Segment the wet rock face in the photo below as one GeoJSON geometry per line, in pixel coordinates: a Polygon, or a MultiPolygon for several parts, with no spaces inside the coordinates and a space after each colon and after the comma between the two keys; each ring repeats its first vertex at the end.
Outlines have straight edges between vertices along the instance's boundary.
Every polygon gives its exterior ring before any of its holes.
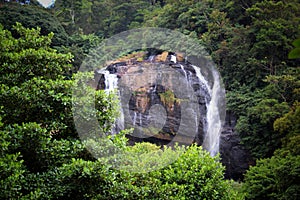
{"type": "MultiPolygon", "coordinates": [[[[207,102],[211,102],[211,97],[205,85],[200,81],[193,66],[185,60],[183,53],[174,54],[166,52],[157,55],[148,55],[141,53],[112,62],[104,70],[96,70],[95,75],[96,85],[97,89],[106,89],[113,85],[116,78],[118,82],[118,89],[123,109],[124,120],[121,124],[125,125],[121,128],[116,127],[117,131],[123,128],[135,128],[134,134],[128,136],[130,144],[145,141],[154,143],[160,145],[164,145],[168,144],[172,141],[182,144],[187,144],[196,143],[202,146],[207,128],[207,102]],[[194,103],[195,107],[185,107],[186,101],[194,103]],[[183,123],[184,119],[187,119],[188,123],[183,123]],[[192,130],[180,132],[180,129],[187,130],[192,130]],[[190,133],[196,130],[196,134],[190,134],[190,133]],[[194,119],[197,124],[192,124],[194,119]],[[189,96],[192,92],[193,96],[189,96]]],[[[226,122],[223,128],[220,140],[220,147],[221,161],[226,167],[226,177],[237,180],[242,179],[243,175],[248,168],[251,162],[250,155],[240,143],[239,135],[234,131],[236,120],[233,115],[227,113],[226,122]]]]}
{"type": "Polygon", "coordinates": [[[226,115],[226,122],[223,128],[223,129],[220,140],[220,148],[221,160],[222,164],[226,167],[225,174],[225,178],[230,178],[236,180],[242,180],[245,173],[249,168],[250,164],[253,165],[253,161],[250,154],[244,147],[240,142],[240,138],[238,134],[235,130],[234,128],[236,124],[236,119],[234,115],[228,112],[226,115]]]}
{"type": "MultiPolygon", "coordinates": [[[[191,64],[185,61],[183,53],[173,54],[166,52],[162,52],[161,54],[153,56],[149,56],[145,59],[140,59],[140,56],[146,56],[141,54],[132,58],[121,59],[110,64],[106,69],[110,74],[116,74],[118,78],[118,88],[121,97],[127,96],[127,99],[123,100],[122,105],[127,104],[129,112],[124,114],[125,122],[125,127],[135,127],[135,132],[130,136],[130,140],[137,141],[148,141],[160,144],[167,144],[177,135],[176,139],[178,143],[187,144],[194,142],[200,145],[202,144],[204,135],[204,126],[206,123],[206,107],[205,100],[210,98],[206,90],[199,81],[191,64]],[[182,133],[181,138],[177,134],[182,123],[182,118],[189,114],[189,117],[197,120],[194,130],[198,133],[195,135],[188,133],[182,133]],[[183,106],[186,101],[194,101],[196,106],[197,112],[193,107],[189,111],[183,106]],[[190,116],[195,113],[195,116],[190,116]],[[192,92],[194,95],[190,96],[192,92]]],[[[95,79],[98,84],[96,89],[105,89],[108,87],[104,71],[97,70],[95,74],[95,79]]]]}

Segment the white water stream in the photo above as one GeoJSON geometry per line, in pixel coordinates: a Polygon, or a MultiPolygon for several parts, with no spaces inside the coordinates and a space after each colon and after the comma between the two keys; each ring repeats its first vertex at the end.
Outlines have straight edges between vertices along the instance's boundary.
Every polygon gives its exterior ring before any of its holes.
{"type": "MultiPolygon", "coordinates": [[[[210,152],[211,156],[215,156],[219,151],[219,146],[221,130],[222,126],[219,111],[218,105],[219,95],[222,94],[222,90],[220,86],[219,74],[215,71],[212,72],[213,78],[213,85],[211,89],[208,82],[203,75],[200,68],[196,66],[193,66],[200,83],[202,87],[206,88],[208,93],[211,96],[210,101],[206,99],[207,114],[206,115],[207,124],[206,129],[204,140],[202,145],[204,149],[208,150],[210,152]]],[[[104,74],[105,78],[105,90],[108,94],[118,88],[118,80],[117,75],[108,73],[110,72],[105,70],[104,74]]],[[[140,112],[138,116],[136,112],[134,112],[133,120],[133,125],[135,126],[137,122],[142,126],[142,117],[140,112]]],[[[121,115],[117,121],[118,127],[124,128],[124,118],[122,110],[121,115]]],[[[186,72],[183,66],[181,64],[181,67],[184,72],[187,80],[186,72]]]]}
{"type": "Polygon", "coordinates": [[[219,97],[218,95],[222,93],[220,85],[219,74],[215,71],[213,71],[213,85],[212,90],[210,87],[207,81],[203,75],[202,76],[201,70],[199,67],[193,66],[196,72],[196,74],[200,81],[201,82],[205,85],[212,99],[208,102],[206,102],[207,112],[206,118],[207,120],[207,129],[202,146],[207,150],[210,152],[211,156],[215,156],[219,151],[219,147],[220,137],[222,125],[219,113],[219,109],[218,104],[219,97]]]}
{"type": "Polygon", "coordinates": [[[116,74],[110,74],[110,72],[108,71],[104,71],[105,83],[105,91],[108,93],[113,91],[118,88],[118,79],[116,74]]]}
{"type": "Polygon", "coordinates": [[[183,72],[185,76],[185,79],[188,80],[186,70],[185,72],[184,66],[180,64],[181,69],[183,72]]]}
{"type": "MultiPolygon", "coordinates": [[[[120,98],[120,94],[118,90],[118,78],[116,74],[112,74],[108,71],[104,71],[105,85],[105,92],[108,94],[115,91],[120,98]]],[[[115,126],[113,129],[112,134],[114,134],[118,133],[118,131],[122,130],[125,128],[124,125],[124,114],[122,108],[121,101],[120,104],[120,116],[116,119],[115,126]],[[118,129],[115,127],[117,127],[121,130],[116,130],[118,129]]]]}

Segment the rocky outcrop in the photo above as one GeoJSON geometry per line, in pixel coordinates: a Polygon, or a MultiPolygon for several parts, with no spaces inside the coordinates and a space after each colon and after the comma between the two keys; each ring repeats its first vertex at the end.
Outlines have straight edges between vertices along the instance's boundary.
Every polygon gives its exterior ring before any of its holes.
{"type": "MultiPolygon", "coordinates": [[[[211,97],[207,87],[200,79],[193,65],[186,60],[183,53],[174,53],[164,52],[154,55],[150,55],[145,52],[141,52],[124,57],[109,63],[105,70],[95,70],[95,77],[97,89],[107,89],[114,80],[108,81],[108,79],[118,79],[119,90],[122,104],[126,105],[123,111],[125,128],[135,127],[134,133],[128,136],[130,144],[137,142],[147,141],[161,145],[169,144],[171,141],[186,144],[196,143],[202,146],[207,128],[207,102],[211,102],[211,97]],[[193,102],[197,107],[184,107],[185,102],[193,102]],[[180,128],[186,131],[180,132],[180,128]],[[190,87],[190,91],[186,90],[190,87]],[[184,124],[184,119],[187,119],[184,124]]],[[[220,150],[222,162],[226,167],[226,177],[237,180],[242,179],[244,173],[248,168],[251,162],[250,155],[240,143],[239,136],[234,130],[236,120],[232,114],[227,113],[226,122],[223,128],[220,140],[220,150]]],[[[206,75],[204,76],[209,77],[205,68],[200,71],[206,75]]]]}
{"type": "MultiPolygon", "coordinates": [[[[131,140],[138,141],[151,141],[156,143],[165,144],[175,140],[177,142],[183,144],[190,144],[194,142],[202,145],[204,132],[203,130],[206,123],[206,109],[205,99],[209,100],[210,97],[205,87],[199,82],[194,69],[191,64],[184,59],[184,54],[178,53],[161,52],[160,54],[154,55],[148,55],[141,53],[124,57],[110,63],[105,70],[111,74],[115,74],[119,79],[119,90],[122,94],[119,96],[123,97],[127,90],[131,92],[130,97],[125,102],[128,106],[129,112],[125,116],[125,127],[135,127],[135,131],[133,135],[129,136],[131,140]],[[187,115],[193,115],[194,112],[197,115],[188,117],[196,118],[197,122],[193,131],[197,131],[196,135],[188,131],[182,132],[182,135],[177,134],[183,118],[187,115]],[[166,115],[166,119],[159,120],[152,117],[150,109],[154,106],[161,106],[166,115]],[[197,112],[188,110],[182,106],[185,101],[191,102],[194,101],[197,105],[197,112]],[[166,122],[163,124],[159,124],[161,120],[166,122]],[[154,127],[148,126],[155,123],[154,127]],[[188,93],[188,85],[191,91],[188,93]],[[189,93],[194,93],[188,97],[189,93]]],[[[104,70],[96,70],[95,77],[97,83],[97,89],[103,89],[108,88],[104,70]]],[[[185,128],[188,130],[193,126],[185,128]]],[[[156,117],[157,113],[153,116],[156,117]]]]}
{"type": "Polygon", "coordinates": [[[222,164],[226,167],[225,173],[225,177],[228,178],[236,180],[242,180],[244,174],[251,164],[252,166],[253,164],[253,160],[251,157],[250,153],[244,147],[240,142],[240,138],[238,134],[235,130],[234,128],[236,124],[236,119],[234,115],[227,111],[226,116],[226,122],[223,128],[223,129],[220,140],[220,150],[221,160],[222,164]]]}

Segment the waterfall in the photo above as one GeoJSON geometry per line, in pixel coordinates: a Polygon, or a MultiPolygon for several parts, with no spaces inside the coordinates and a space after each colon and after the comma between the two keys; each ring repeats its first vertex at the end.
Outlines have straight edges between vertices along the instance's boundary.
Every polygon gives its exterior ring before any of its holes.
{"type": "Polygon", "coordinates": [[[151,62],[153,62],[155,58],[155,56],[153,55],[151,55],[148,60],[151,62]]]}
{"type": "Polygon", "coordinates": [[[136,120],[137,114],[138,113],[134,112],[133,121],[133,126],[137,125],[136,124],[136,120]]]}
{"type": "MultiPolygon", "coordinates": [[[[220,79],[217,71],[211,70],[211,80],[208,80],[208,77],[202,73],[201,68],[190,64],[185,64],[181,65],[180,63],[175,64],[176,60],[176,56],[171,55],[172,62],[176,65],[176,68],[183,72],[185,80],[181,80],[188,86],[194,84],[199,84],[199,98],[202,102],[198,104],[201,109],[201,113],[200,120],[195,110],[194,115],[195,119],[196,125],[201,121],[203,124],[203,128],[204,136],[202,145],[204,149],[210,152],[211,156],[215,156],[219,151],[219,146],[221,130],[222,126],[220,114],[222,111],[219,105],[221,101],[220,98],[224,93],[220,85],[220,79]],[[190,78],[196,76],[196,79],[190,78]],[[194,71],[189,68],[193,67],[194,71]]],[[[118,78],[116,74],[112,74],[107,70],[100,72],[104,75],[105,91],[108,93],[116,91],[120,98],[120,92],[118,89],[118,78]]],[[[155,105],[159,100],[159,94],[161,90],[158,86],[164,77],[163,75],[164,71],[157,71],[156,82],[151,83],[148,87],[150,87],[146,90],[151,92],[151,101],[145,103],[148,104],[155,105]]],[[[147,120],[145,120],[148,116],[147,111],[142,113],[136,108],[136,105],[132,105],[131,111],[131,122],[134,127],[147,127],[147,120]]],[[[130,116],[124,116],[122,105],[120,105],[120,109],[121,117],[118,118],[112,134],[117,133],[125,128],[124,118],[130,116]]],[[[176,127],[177,123],[169,121],[169,123],[173,123],[174,127],[176,127]]],[[[153,61],[154,57],[148,59],[153,61]]],[[[124,112],[128,115],[127,111],[125,109],[124,112]]],[[[134,83],[129,82],[129,85],[134,83]]]]}
{"type": "Polygon", "coordinates": [[[137,126],[142,126],[142,113],[140,113],[135,111],[133,112],[132,125],[134,126],[139,125],[137,126]],[[138,121],[137,119],[138,117],[138,121]]]}
{"type": "Polygon", "coordinates": [[[208,83],[206,79],[204,77],[201,72],[201,70],[199,67],[193,66],[196,72],[196,74],[201,83],[203,83],[210,95],[211,99],[209,102],[206,97],[207,116],[206,114],[207,122],[207,130],[204,139],[203,143],[203,147],[210,152],[211,156],[215,156],[219,151],[219,144],[222,125],[221,126],[221,121],[219,113],[218,101],[219,97],[218,95],[222,93],[220,85],[219,74],[215,71],[213,71],[213,85],[212,89],[210,88],[208,83]]]}
{"type": "Polygon", "coordinates": [[[113,91],[118,88],[118,79],[116,74],[112,74],[108,71],[104,71],[105,83],[105,91],[108,93],[112,91],[113,91]]]}
{"type": "Polygon", "coordinates": [[[196,75],[200,81],[201,86],[203,83],[206,90],[207,89],[208,92],[211,97],[212,92],[210,87],[207,81],[203,75],[202,76],[201,69],[199,67],[192,65],[192,66],[194,69],[196,73],[196,75]]]}
{"type": "Polygon", "coordinates": [[[180,64],[181,69],[184,73],[186,81],[187,79],[188,81],[186,70],[185,72],[184,66],[180,64]]]}
{"type": "Polygon", "coordinates": [[[142,113],[139,113],[139,125],[142,126],[142,113]]]}
{"type": "Polygon", "coordinates": [[[157,84],[154,85],[153,93],[155,93],[157,88],[157,84]]]}
{"type": "MultiPolygon", "coordinates": [[[[102,73],[104,74],[105,82],[105,92],[108,94],[115,91],[115,89],[117,93],[116,93],[119,98],[120,96],[120,92],[117,90],[116,90],[118,87],[118,78],[116,74],[112,74],[108,71],[106,70],[102,73]]],[[[115,124],[112,130],[112,134],[115,134],[119,132],[119,131],[124,129],[124,115],[121,103],[120,101],[120,116],[116,119],[115,124]]]]}
{"type": "Polygon", "coordinates": [[[171,56],[170,61],[174,63],[178,62],[177,61],[176,56],[172,55],[171,56]]]}

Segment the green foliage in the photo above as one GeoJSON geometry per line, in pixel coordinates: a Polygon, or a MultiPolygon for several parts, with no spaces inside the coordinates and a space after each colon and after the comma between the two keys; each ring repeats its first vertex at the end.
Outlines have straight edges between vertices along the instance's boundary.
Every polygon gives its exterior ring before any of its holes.
{"type": "Polygon", "coordinates": [[[248,108],[247,115],[239,118],[236,128],[242,137],[242,141],[245,146],[251,151],[252,156],[256,158],[260,158],[272,156],[273,152],[281,146],[281,139],[285,136],[279,134],[273,130],[273,123],[277,118],[281,116],[288,111],[289,107],[286,102],[280,103],[274,99],[263,99],[256,105],[252,107],[248,108]]]}
{"type": "Polygon", "coordinates": [[[83,35],[85,34],[78,34],[80,33],[69,36],[70,45],[55,47],[59,52],[72,53],[74,56],[72,63],[73,69],[72,67],[72,72],[77,72],[81,65],[83,61],[89,53],[90,49],[97,47],[100,43],[102,39],[97,36],[93,34],[83,35]]]}
{"type": "Polygon", "coordinates": [[[137,0],[123,1],[125,0],[108,0],[102,1],[98,0],[94,1],[88,0],[57,0],[55,3],[54,12],[57,17],[63,25],[69,34],[78,33],[82,33],[87,34],[94,33],[101,37],[108,37],[120,32],[125,31],[129,28],[131,23],[135,25],[132,26],[137,26],[142,22],[143,18],[143,10],[151,6],[148,1],[144,0],[143,1],[137,0]]]}
{"type": "MultiPolygon", "coordinates": [[[[265,83],[262,81],[266,75],[278,75],[288,67],[293,67],[297,66],[296,62],[288,60],[287,54],[291,49],[292,41],[298,37],[300,31],[298,26],[300,19],[299,15],[300,7],[299,2],[294,0],[282,1],[267,1],[253,1],[245,2],[244,10],[242,16],[247,16],[247,27],[243,23],[224,26],[220,31],[224,32],[218,36],[222,36],[218,43],[214,43],[215,39],[218,35],[215,29],[209,30],[204,36],[211,36],[203,38],[205,42],[218,48],[213,50],[212,55],[219,66],[220,71],[222,75],[227,89],[234,90],[240,85],[245,85],[252,89],[265,87],[265,83]]],[[[218,23],[214,25],[217,27],[218,23]]],[[[224,8],[219,9],[224,10],[224,8]]]]}
{"type": "Polygon", "coordinates": [[[151,171],[160,169],[161,168],[170,164],[175,161],[181,156],[184,151],[184,149],[179,147],[174,148],[177,150],[173,150],[169,147],[165,147],[161,149],[157,146],[149,143],[143,143],[139,144],[140,143],[136,144],[132,147],[127,148],[125,152],[123,157],[126,158],[121,160],[120,164],[125,166],[120,167],[123,170],[129,171],[132,173],[140,172],[141,173],[151,173],[151,171]]]}
{"type": "MultiPolygon", "coordinates": [[[[41,195],[42,191],[34,190],[38,188],[36,184],[44,182],[50,177],[55,178],[51,175],[51,171],[65,163],[70,162],[71,158],[89,158],[89,155],[85,152],[82,144],[77,139],[67,139],[66,136],[72,134],[74,138],[74,131],[73,118],[71,110],[71,102],[72,86],[75,84],[70,80],[64,80],[62,74],[65,68],[69,67],[68,63],[71,56],[68,54],[59,54],[54,50],[49,47],[51,40],[51,35],[47,36],[39,36],[39,29],[26,29],[19,24],[14,27],[20,36],[18,40],[12,37],[9,31],[1,29],[1,58],[2,62],[1,71],[1,105],[3,106],[1,110],[4,127],[1,131],[1,159],[1,167],[3,170],[1,177],[1,190],[6,191],[2,193],[4,199],[9,197],[16,199],[22,195],[36,197],[41,195]],[[42,176],[36,172],[43,172],[42,176]]],[[[98,96],[98,106],[101,107],[101,100],[106,98],[98,96]]],[[[106,120],[104,113],[101,117],[106,120]]],[[[45,188],[46,191],[51,188],[45,188]]]]}
{"type": "Polygon", "coordinates": [[[228,110],[230,110],[232,111],[238,116],[246,115],[247,111],[247,109],[256,105],[260,100],[264,98],[264,94],[263,92],[259,90],[252,91],[246,86],[244,85],[233,91],[227,91],[226,96],[227,102],[228,100],[227,106],[228,110]]]}
{"type": "Polygon", "coordinates": [[[70,111],[71,101],[71,94],[72,82],[65,80],[62,74],[66,72],[70,67],[69,62],[72,57],[70,54],[59,54],[53,49],[49,47],[53,33],[46,36],[40,36],[40,29],[30,29],[24,28],[21,24],[17,23],[14,27],[20,37],[18,39],[14,38],[9,31],[0,28],[1,42],[1,51],[0,55],[1,61],[1,75],[0,87],[1,93],[0,98],[4,113],[8,113],[2,117],[4,124],[12,124],[16,123],[20,124],[24,122],[37,122],[41,124],[54,134],[59,132],[68,127],[72,127],[72,115],[70,111]]]}
{"type": "Polygon", "coordinates": [[[173,163],[171,165],[167,166],[158,172],[158,177],[161,177],[162,185],[159,190],[159,193],[165,195],[163,199],[184,199],[186,196],[190,199],[241,199],[241,197],[235,192],[232,189],[229,181],[220,181],[223,177],[223,173],[224,167],[220,165],[218,161],[218,157],[211,158],[208,152],[202,150],[201,147],[191,146],[173,163]]]}
{"type": "Polygon", "coordinates": [[[299,149],[300,135],[300,127],[299,123],[300,119],[300,107],[299,102],[295,102],[288,113],[281,117],[275,120],[274,125],[274,130],[278,131],[281,134],[286,136],[282,141],[283,145],[281,149],[278,150],[274,153],[278,154],[283,155],[281,156],[291,153],[289,154],[296,155],[300,155],[299,149]]]}
{"type": "MultiPolygon", "coordinates": [[[[287,133],[280,133],[279,128],[273,129],[273,123],[285,114],[293,104],[293,102],[299,101],[299,69],[288,68],[280,75],[268,75],[264,81],[269,84],[262,90],[257,90],[251,93],[247,87],[241,87],[240,91],[237,90],[232,92],[227,92],[228,108],[229,109],[239,116],[238,122],[236,127],[242,137],[242,140],[245,146],[251,151],[252,155],[256,158],[270,157],[276,149],[280,147],[282,141],[287,135],[287,133]]],[[[298,124],[295,120],[294,124],[298,124]]],[[[281,124],[279,127],[285,125],[281,124]]]]}
{"type": "Polygon", "coordinates": [[[160,93],[159,95],[161,100],[163,104],[169,108],[171,108],[172,105],[176,104],[180,104],[180,99],[176,98],[173,92],[174,91],[168,90],[163,93],[160,93]]]}
{"type": "Polygon", "coordinates": [[[288,102],[290,106],[296,101],[300,100],[300,70],[299,68],[289,68],[283,72],[282,75],[279,75],[275,76],[275,75],[266,77],[265,81],[269,83],[269,84],[266,88],[266,92],[269,96],[273,96],[273,97],[282,101],[288,102]]]}
{"type": "Polygon", "coordinates": [[[282,134],[286,134],[288,133],[292,135],[296,135],[299,134],[300,127],[298,121],[299,123],[300,115],[300,106],[299,102],[295,102],[293,106],[289,112],[282,117],[277,119],[276,120],[274,123],[274,129],[282,134]]]}
{"type": "Polygon", "coordinates": [[[249,199],[295,199],[293,200],[299,199],[300,194],[299,193],[300,185],[299,187],[300,170],[299,172],[300,162],[300,156],[292,156],[290,155],[285,157],[277,157],[275,156],[269,159],[264,159],[257,162],[256,166],[251,167],[249,171],[245,174],[245,182],[243,185],[244,190],[246,193],[246,198],[249,199]]]}
{"type": "Polygon", "coordinates": [[[40,77],[44,79],[54,79],[61,75],[69,70],[70,66],[68,63],[72,57],[71,54],[60,54],[56,52],[56,50],[50,48],[50,45],[53,34],[53,32],[46,36],[40,36],[40,28],[34,29],[24,28],[19,22],[13,27],[19,36],[16,38],[12,36],[11,32],[4,30],[2,26],[0,26],[0,34],[1,40],[0,44],[1,48],[0,53],[1,67],[0,71],[1,83],[9,86],[18,85],[35,77],[40,77]]]}
{"type": "MultiPolygon", "coordinates": [[[[73,124],[72,105],[72,89],[76,86],[73,80],[67,80],[62,76],[70,67],[69,63],[72,56],[69,54],[61,54],[49,47],[51,40],[51,35],[47,36],[39,36],[39,29],[27,29],[18,24],[14,26],[21,38],[17,39],[13,38],[9,31],[1,29],[1,34],[2,38],[1,42],[2,50],[0,57],[3,62],[1,68],[1,93],[0,97],[4,112],[11,114],[3,116],[3,122],[10,124],[26,122],[37,122],[42,124],[54,135],[74,135],[75,129],[73,124]]],[[[98,116],[99,122],[109,128],[115,114],[109,112],[115,104],[109,104],[114,97],[107,98],[104,92],[98,91],[96,94],[96,105],[99,110],[98,116]]],[[[84,97],[83,101],[86,102],[89,97],[84,97]]],[[[90,91],[94,90],[90,87],[90,91]]]]}
{"type": "MultiPolygon", "coordinates": [[[[122,183],[117,183],[113,186],[121,187],[119,194],[113,192],[109,198],[138,199],[219,199],[242,199],[242,194],[238,194],[232,187],[232,183],[229,181],[223,180],[223,173],[224,167],[218,162],[218,157],[212,158],[208,152],[202,150],[202,148],[195,145],[187,148],[183,147],[167,148],[160,150],[155,145],[146,143],[140,143],[132,147],[128,147],[125,155],[120,158],[126,162],[123,169],[123,179],[122,183]],[[148,172],[149,173],[133,173],[136,171],[151,170],[151,167],[155,167],[155,165],[164,166],[163,168],[148,172]],[[127,184],[123,184],[124,179],[128,180],[127,184]],[[174,157],[178,158],[171,163],[168,163],[175,158],[174,157]]],[[[103,198],[103,196],[99,195],[97,199],[103,198]]]]}
{"type": "Polygon", "coordinates": [[[12,199],[16,199],[22,194],[21,189],[22,191],[22,185],[24,181],[24,175],[25,171],[24,167],[22,163],[23,162],[19,160],[20,156],[20,152],[15,154],[6,154],[0,158],[0,170],[1,168],[0,177],[1,177],[0,182],[0,191],[1,191],[0,195],[1,199],[6,199],[10,198],[12,199]]]}
{"type": "MultiPolygon", "coordinates": [[[[223,179],[223,168],[216,157],[214,158],[210,157],[209,153],[194,145],[186,149],[182,147],[176,147],[173,151],[170,147],[159,151],[159,147],[152,144],[144,143],[138,144],[132,147],[126,147],[127,156],[131,156],[129,159],[125,157],[120,157],[121,161],[133,161],[125,166],[124,171],[115,169],[102,159],[96,161],[92,160],[85,160],[79,157],[83,155],[83,146],[77,141],[56,140],[51,138],[47,131],[35,123],[31,123],[17,126],[7,127],[5,130],[1,131],[2,145],[6,150],[0,153],[4,153],[5,157],[1,158],[1,189],[6,191],[0,194],[2,198],[22,198],[26,199],[38,197],[44,199],[69,198],[76,199],[90,198],[95,199],[114,199],[118,198],[127,199],[139,199],[143,198],[152,199],[183,199],[187,197],[190,199],[241,199],[241,195],[234,191],[231,185],[232,183],[223,179]],[[147,173],[135,173],[133,169],[137,167],[147,169],[147,165],[154,165],[159,163],[166,166],[161,169],[147,173]],[[142,155],[140,160],[135,160],[133,155],[142,155]],[[182,155],[172,163],[167,162],[177,156],[182,155]],[[127,171],[133,167],[132,172],[127,171]],[[21,156],[22,160],[16,160],[21,156]],[[13,139],[14,143],[10,143],[13,139]]],[[[121,144],[114,139],[115,144],[124,148],[125,143],[121,144]]],[[[124,140],[124,136],[118,139],[124,140]]]]}
{"type": "Polygon", "coordinates": [[[253,117],[257,117],[260,120],[261,124],[267,124],[271,122],[271,123],[277,118],[283,115],[281,114],[288,111],[289,108],[286,102],[280,103],[275,99],[264,99],[261,101],[255,106],[250,109],[249,114],[253,116],[253,117]]]}
{"type": "Polygon", "coordinates": [[[22,24],[27,28],[33,28],[40,27],[41,35],[45,36],[52,32],[54,33],[54,35],[51,46],[57,46],[64,45],[68,44],[68,36],[65,30],[59,22],[53,15],[43,8],[39,6],[35,6],[31,4],[22,6],[21,4],[8,3],[0,6],[0,22],[4,27],[6,29],[11,30],[14,36],[19,35],[13,30],[13,26],[18,22],[22,24]]]}
{"type": "Polygon", "coordinates": [[[79,142],[73,142],[71,146],[71,141],[61,140],[62,141],[52,140],[50,135],[45,128],[41,128],[37,123],[29,123],[27,124],[8,126],[0,131],[1,139],[1,159],[0,163],[1,169],[1,199],[17,199],[23,196],[38,195],[36,191],[38,187],[34,182],[44,182],[49,179],[49,176],[42,180],[40,173],[43,174],[45,170],[52,169],[68,161],[72,157],[77,157],[83,149],[79,142]],[[30,191],[33,194],[29,194],[30,191]],[[35,179],[31,178],[35,177],[35,179]]]}
{"type": "MultiPolygon", "coordinates": [[[[226,13],[218,10],[214,10],[208,15],[209,21],[207,25],[208,30],[201,37],[201,38],[209,52],[212,52],[217,50],[219,46],[219,44],[231,35],[230,31],[231,27],[229,20],[226,13]]],[[[211,55],[214,56],[214,55],[215,54],[211,55]]]]}
{"type": "MultiPolygon", "coordinates": [[[[68,182],[68,173],[74,159],[88,159],[91,164],[94,160],[78,139],[73,122],[72,107],[72,88],[78,86],[74,80],[65,80],[64,70],[69,68],[70,54],[59,54],[49,47],[52,36],[39,36],[39,29],[26,29],[18,23],[15,28],[19,35],[19,39],[14,38],[9,31],[0,29],[1,41],[1,64],[1,120],[0,134],[1,138],[1,158],[0,162],[1,170],[1,199],[34,199],[38,198],[45,199],[51,199],[66,196],[78,184],[64,186],[64,181],[68,182]],[[23,56],[23,52],[31,52],[23,56]],[[70,167],[63,167],[69,163],[70,167]],[[20,58],[24,58],[21,63],[20,58]]],[[[95,96],[94,103],[99,110],[97,117],[100,124],[105,125],[105,131],[109,130],[114,119],[113,96],[108,97],[103,91],[98,91],[95,96]]],[[[76,76],[82,76],[91,78],[91,74],[84,75],[79,74],[76,76]]],[[[89,97],[83,97],[83,101],[87,101],[89,97]]],[[[89,87],[90,91],[94,89],[89,87]]]]}
{"type": "Polygon", "coordinates": [[[289,52],[288,56],[291,60],[292,59],[300,58],[300,39],[298,39],[293,42],[293,46],[296,47],[291,51],[289,52]]]}
{"type": "Polygon", "coordinates": [[[201,2],[193,0],[189,0],[185,1],[167,1],[164,7],[156,6],[154,9],[147,12],[144,17],[145,21],[143,26],[160,27],[172,29],[177,29],[186,34],[192,35],[194,32],[198,36],[203,33],[207,31],[208,15],[212,12],[212,8],[209,1],[201,1],[201,2]]]}
{"type": "MultiPolygon", "coordinates": [[[[239,24],[229,27],[225,33],[225,37],[216,43],[217,49],[213,49],[212,54],[218,65],[227,89],[228,109],[238,116],[237,130],[240,134],[243,144],[251,151],[252,155],[256,158],[270,157],[277,148],[281,147],[282,140],[286,135],[278,133],[278,131],[273,129],[273,124],[276,119],[281,117],[288,112],[290,106],[299,99],[299,71],[297,63],[288,59],[288,53],[291,49],[291,44],[293,40],[299,37],[299,3],[293,0],[283,1],[269,1],[253,1],[246,3],[244,16],[248,16],[246,26],[239,24]]],[[[214,34],[214,29],[210,30],[203,36],[209,36],[214,34]]],[[[209,38],[209,42],[214,38],[209,38]]]]}
{"type": "Polygon", "coordinates": [[[63,130],[65,126],[72,126],[71,101],[71,93],[72,83],[71,81],[57,80],[45,80],[38,78],[33,78],[33,79],[24,83],[19,86],[14,86],[10,87],[5,85],[1,85],[1,96],[0,94],[1,103],[4,107],[3,110],[7,113],[11,113],[3,118],[3,121],[8,124],[27,122],[31,122],[35,121],[44,125],[55,134],[55,130],[63,130]]]}
{"type": "Polygon", "coordinates": [[[249,53],[253,54],[258,59],[266,60],[269,66],[266,66],[270,72],[270,74],[276,74],[276,70],[280,70],[281,62],[287,59],[287,55],[291,48],[290,45],[295,38],[299,32],[298,25],[300,21],[300,15],[299,2],[292,0],[287,1],[280,1],[276,2],[272,1],[264,1],[257,3],[246,11],[253,17],[253,27],[258,31],[255,35],[256,41],[253,46],[249,53]],[[271,53],[267,50],[266,45],[269,49],[273,49],[271,53]]]}

